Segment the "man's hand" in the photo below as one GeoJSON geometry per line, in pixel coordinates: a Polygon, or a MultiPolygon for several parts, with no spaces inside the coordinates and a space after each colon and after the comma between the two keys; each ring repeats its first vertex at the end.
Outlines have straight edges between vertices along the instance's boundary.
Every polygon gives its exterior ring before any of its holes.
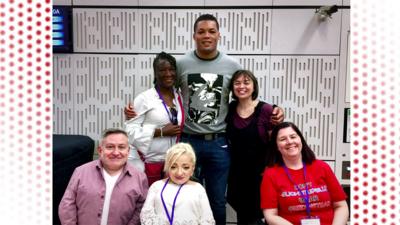
{"type": "Polygon", "coordinates": [[[133,118],[137,116],[137,114],[134,110],[133,106],[130,101],[127,106],[124,109],[124,113],[126,120],[132,119],[133,118]]]}
{"type": "Polygon", "coordinates": [[[284,113],[283,109],[278,106],[276,107],[274,107],[273,110],[271,118],[271,121],[273,125],[276,125],[282,122],[283,122],[284,118],[284,113]]]}

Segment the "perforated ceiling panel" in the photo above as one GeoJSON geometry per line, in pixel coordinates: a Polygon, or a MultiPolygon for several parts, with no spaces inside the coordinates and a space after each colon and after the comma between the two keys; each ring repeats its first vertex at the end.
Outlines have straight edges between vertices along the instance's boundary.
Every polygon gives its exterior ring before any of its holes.
{"type": "MultiPolygon", "coordinates": [[[[191,10],[177,9],[169,11],[164,9],[140,9],[114,9],[78,8],[73,10],[74,18],[74,50],[77,52],[104,52],[157,53],[162,50],[171,53],[183,53],[196,48],[192,38],[193,30],[193,24],[198,16],[207,11],[201,10],[191,10]]],[[[265,54],[270,52],[270,38],[271,10],[256,10],[246,9],[233,11],[220,9],[208,12],[215,15],[220,23],[221,39],[219,43],[221,50],[230,53],[257,54],[265,54]]]]}

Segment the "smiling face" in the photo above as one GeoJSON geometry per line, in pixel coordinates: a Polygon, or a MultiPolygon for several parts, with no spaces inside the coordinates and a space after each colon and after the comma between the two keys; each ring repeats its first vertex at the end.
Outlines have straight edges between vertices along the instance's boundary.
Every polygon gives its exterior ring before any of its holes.
{"type": "Polygon", "coordinates": [[[193,174],[194,170],[195,167],[192,159],[189,155],[184,153],[184,154],[180,155],[171,166],[168,171],[169,178],[170,178],[173,183],[178,184],[183,184],[187,182],[193,174]]]}
{"type": "Polygon", "coordinates": [[[174,85],[176,77],[176,67],[172,66],[170,62],[164,59],[161,59],[156,65],[155,69],[155,73],[156,83],[159,87],[168,89],[172,87],[174,85]]]}
{"type": "Polygon", "coordinates": [[[276,141],[278,149],[281,154],[283,159],[285,160],[285,159],[289,160],[296,159],[299,157],[301,158],[302,144],[301,138],[300,137],[292,127],[288,127],[280,130],[279,131],[277,135],[276,141]]]}
{"type": "Polygon", "coordinates": [[[111,134],[104,138],[99,146],[97,150],[101,161],[104,168],[111,176],[116,173],[123,168],[127,161],[129,153],[128,137],[120,133],[111,134]]]}
{"type": "Polygon", "coordinates": [[[238,78],[233,81],[233,92],[236,97],[238,100],[252,98],[252,95],[254,91],[254,84],[252,80],[247,76],[243,75],[240,75],[238,78]]]}
{"type": "Polygon", "coordinates": [[[193,38],[196,44],[196,51],[200,58],[212,58],[216,56],[217,52],[217,47],[218,41],[220,38],[220,33],[216,22],[212,20],[202,20],[197,23],[195,33],[194,31],[193,38]]]}

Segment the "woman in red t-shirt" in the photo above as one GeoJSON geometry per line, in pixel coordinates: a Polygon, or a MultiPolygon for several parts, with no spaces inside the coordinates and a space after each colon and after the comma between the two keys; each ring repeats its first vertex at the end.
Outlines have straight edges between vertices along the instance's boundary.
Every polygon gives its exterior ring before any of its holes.
{"type": "Polygon", "coordinates": [[[307,144],[303,136],[299,130],[293,123],[287,122],[283,122],[275,127],[271,135],[272,147],[272,154],[271,161],[265,171],[261,186],[261,206],[265,218],[269,225],[301,225],[305,224],[318,225],[345,225],[348,219],[349,213],[348,207],[346,201],[346,195],[328,164],[322,161],[316,159],[314,154],[307,144]]]}

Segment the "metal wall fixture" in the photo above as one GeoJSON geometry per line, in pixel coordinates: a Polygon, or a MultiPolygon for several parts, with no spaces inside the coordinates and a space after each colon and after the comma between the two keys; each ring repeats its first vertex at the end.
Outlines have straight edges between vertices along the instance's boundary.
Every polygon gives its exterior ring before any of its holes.
{"type": "Polygon", "coordinates": [[[315,13],[316,13],[319,20],[321,21],[325,21],[328,16],[330,19],[332,14],[337,12],[338,10],[338,6],[336,5],[332,5],[330,6],[321,6],[320,8],[316,9],[315,13]]]}

